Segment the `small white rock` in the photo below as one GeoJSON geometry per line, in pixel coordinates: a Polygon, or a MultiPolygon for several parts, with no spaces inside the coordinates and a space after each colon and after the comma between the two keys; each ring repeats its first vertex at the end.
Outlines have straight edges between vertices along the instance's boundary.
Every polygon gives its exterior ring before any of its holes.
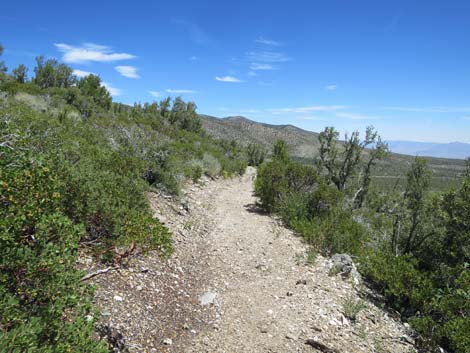
{"type": "Polygon", "coordinates": [[[172,345],[173,343],[172,339],[168,338],[164,338],[166,339],[163,339],[162,343],[165,345],[172,345]]]}
{"type": "Polygon", "coordinates": [[[115,295],[114,298],[115,301],[123,301],[123,297],[118,295],[115,295]]]}

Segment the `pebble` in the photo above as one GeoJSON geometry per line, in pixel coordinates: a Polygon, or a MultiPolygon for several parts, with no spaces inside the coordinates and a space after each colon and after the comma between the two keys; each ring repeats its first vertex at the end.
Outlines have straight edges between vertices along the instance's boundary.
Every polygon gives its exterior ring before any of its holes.
{"type": "Polygon", "coordinates": [[[200,304],[203,306],[211,304],[213,304],[217,296],[217,293],[211,292],[207,292],[205,293],[199,297],[200,304]]]}
{"type": "Polygon", "coordinates": [[[163,339],[162,343],[165,345],[172,345],[173,343],[172,339],[168,338],[164,338],[166,339],[163,339]]]}

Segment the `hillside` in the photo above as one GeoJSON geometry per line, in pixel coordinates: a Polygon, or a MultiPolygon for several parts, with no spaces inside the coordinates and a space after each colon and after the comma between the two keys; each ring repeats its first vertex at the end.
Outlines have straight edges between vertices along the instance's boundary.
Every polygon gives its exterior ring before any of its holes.
{"type": "Polygon", "coordinates": [[[387,141],[391,150],[396,153],[412,155],[427,156],[431,157],[444,158],[465,159],[470,156],[470,144],[458,142],[446,143],[432,143],[426,142],[404,141],[387,141]]]}
{"type": "Polygon", "coordinates": [[[235,140],[240,143],[245,145],[253,142],[261,145],[267,149],[270,150],[274,143],[278,139],[283,139],[287,142],[289,150],[292,156],[304,158],[313,156],[318,149],[318,133],[307,131],[291,125],[272,125],[253,121],[241,116],[229,117],[221,119],[206,115],[199,115],[202,119],[203,127],[209,134],[215,137],[231,140],[235,140]]]}
{"type": "MultiPolygon", "coordinates": [[[[319,146],[318,133],[304,130],[292,125],[274,125],[256,122],[241,116],[218,118],[206,115],[200,115],[203,128],[213,137],[236,141],[242,144],[257,143],[269,151],[277,139],[284,139],[293,158],[308,164],[317,156],[319,146]]],[[[432,184],[435,189],[443,189],[459,181],[465,170],[466,164],[464,160],[444,158],[425,157],[433,174],[432,184]]],[[[379,181],[381,186],[393,186],[397,180],[401,181],[415,158],[413,153],[409,155],[396,153],[391,153],[387,159],[380,162],[375,173],[375,178],[379,181]]]]}

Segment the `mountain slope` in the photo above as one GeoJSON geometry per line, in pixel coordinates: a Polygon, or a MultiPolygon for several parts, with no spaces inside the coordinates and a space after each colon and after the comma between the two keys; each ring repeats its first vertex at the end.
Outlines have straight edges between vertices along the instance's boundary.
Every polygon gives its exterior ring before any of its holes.
{"type": "Polygon", "coordinates": [[[319,148],[318,133],[307,131],[291,125],[273,125],[256,122],[240,116],[223,118],[223,119],[205,115],[199,115],[202,119],[204,129],[212,136],[225,139],[234,140],[244,145],[251,143],[257,143],[270,150],[276,140],[281,138],[285,140],[292,156],[296,157],[305,158],[313,157],[319,148]]]}
{"type": "Polygon", "coordinates": [[[414,155],[442,158],[447,158],[464,159],[470,156],[470,144],[457,142],[447,143],[433,143],[409,141],[387,141],[391,150],[396,153],[414,155]]]}
{"type": "MultiPolygon", "coordinates": [[[[218,118],[206,115],[200,115],[204,129],[213,137],[234,140],[243,145],[251,143],[258,143],[270,151],[276,139],[281,138],[286,141],[291,157],[309,163],[317,156],[319,146],[318,133],[307,131],[291,125],[274,125],[256,122],[240,116],[218,118]]],[[[402,184],[407,172],[416,154],[399,154],[397,150],[392,148],[393,153],[385,160],[378,163],[374,176],[382,186],[393,186],[398,181],[402,184]]],[[[465,161],[461,159],[453,159],[425,157],[433,173],[433,188],[438,189],[447,188],[462,177],[465,171],[465,161]]],[[[419,153],[423,156],[427,155],[419,153]]]]}

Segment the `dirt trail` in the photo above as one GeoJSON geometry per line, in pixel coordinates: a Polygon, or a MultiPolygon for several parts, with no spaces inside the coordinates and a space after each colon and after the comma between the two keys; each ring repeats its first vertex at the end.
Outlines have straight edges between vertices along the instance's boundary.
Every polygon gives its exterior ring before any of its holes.
{"type": "Polygon", "coordinates": [[[312,265],[307,263],[307,245],[273,218],[258,211],[253,193],[254,168],[249,168],[244,176],[227,180],[205,181],[205,186],[197,185],[188,186],[182,205],[163,197],[151,196],[151,203],[156,216],[172,230],[175,240],[175,255],[167,262],[163,262],[155,255],[138,257],[120,271],[97,277],[94,282],[98,287],[95,301],[105,314],[100,321],[119,332],[130,352],[228,352],[318,352],[304,342],[311,337],[339,352],[409,352],[413,350],[406,327],[369,302],[359,298],[364,286],[355,284],[351,278],[344,278],[339,275],[330,276],[331,260],[318,256],[312,265]],[[344,302],[361,303],[361,309],[354,322],[344,316],[344,302]]]}
{"type": "Polygon", "coordinates": [[[365,306],[354,323],[342,315],[344,303],[347,299],[354,301],[360,300],[351,279],[345,280],[339,276],[329,276],[330,263],[326,258],[318,257],[313,266],[307,264],[306,255],[307,247],[302,241],[272,218],[258,212],[253,191],[253,181],[256,171],[250,168],[243,177],[223,182],[216,186],[217,193],[206,201],[210,215],[216,225],[207,238],[208,252],[211,256],[207,270],[211,275],[206,290],[217,294],[214,304],[218,319],[214,328],[196,337],[184,351],[191,352],[315,352],[313,348],[305,344],[306,339],[314,337],[323,343],[342,352],[403,352],[411,348],[406,342],[408,338],[403,327],[371,304],[363,302],[365,306]]]}

